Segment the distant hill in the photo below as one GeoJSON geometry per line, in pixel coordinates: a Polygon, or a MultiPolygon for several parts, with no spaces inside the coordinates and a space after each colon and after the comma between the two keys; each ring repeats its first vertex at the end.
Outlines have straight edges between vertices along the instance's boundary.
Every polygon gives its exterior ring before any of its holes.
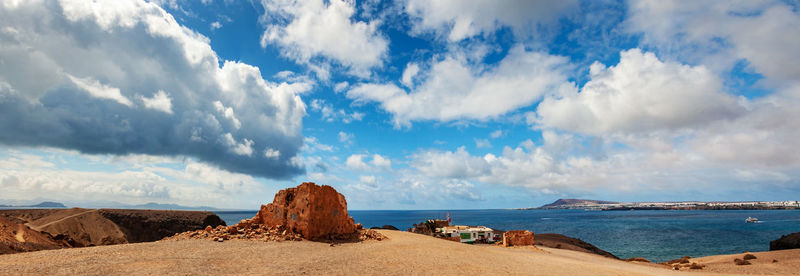
{"type": "Polygon", "coordinates": [[[37,204],[31,205],[0,205],[0,208],[66,208],[66,207],[63,203],[45,201],[37,204]]]}
{"type": "Polygon", "coordinates": [[[555,202],[538,207],[542,209],[547,209],[562,208],[566,206],[572,205],[585,204],[618,204],[618,202],[608,201],[595,200],[581,199],[559,199],[555,201],[555,202]]]}

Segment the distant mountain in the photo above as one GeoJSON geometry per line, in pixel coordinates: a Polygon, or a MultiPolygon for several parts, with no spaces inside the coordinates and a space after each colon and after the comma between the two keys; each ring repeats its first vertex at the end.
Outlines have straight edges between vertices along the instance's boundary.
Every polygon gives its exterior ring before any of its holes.
{"type": "Polygon", "coordinates": [[[555,202],[541,206],[540,209],[551,209],[562,208],[571,205],[596,204],[618,204],[618,202],[608,201],[593,200],[581,199],[559,199],[555,201],[555,202]]]}
{"type": "Polygon", "coordinates": [[[66,207],[63,203],[45,201],[37,204],[31,205],[0,205],[0,208],[66,208],[66,207]]]}

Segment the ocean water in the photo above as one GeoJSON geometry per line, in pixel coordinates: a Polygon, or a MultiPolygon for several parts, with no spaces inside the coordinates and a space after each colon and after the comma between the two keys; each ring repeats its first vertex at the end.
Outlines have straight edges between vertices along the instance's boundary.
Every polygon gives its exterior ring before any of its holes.
{"type": "MultiPolygon", "coordinates": [[[[765,251],[769,249],[769,242],[789,233],[800,232],[800,210],[738,210],[712,211],[708,210],[600,211],[568,210],[455,210],[450,212],[453,224],[466,225],[480,225],[502,230],[530,230],[536,233],[559,233],[586,241],[621,258],[644,257],[653,261],[661,262],[687,255],[695,257],[711,255],[740,253],[746,251],[765,251]],[[760,218],[761,223],[744,223],[747,216],[760,218]]],[[[351,210],[350,214],[355,220],[367,227],[391,225],[404,230],[421,221],[433,218],[445,218],[447,210],[398,211],[375,211],[351,210]]],[[[256,211],[216,212],[227,224],[234,224],[242,219],[254,217],[256,211]]]]}

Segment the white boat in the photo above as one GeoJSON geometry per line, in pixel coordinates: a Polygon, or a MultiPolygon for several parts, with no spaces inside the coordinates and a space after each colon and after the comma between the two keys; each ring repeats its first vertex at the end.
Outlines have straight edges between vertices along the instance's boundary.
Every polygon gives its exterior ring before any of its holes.
{"type": "Polygon", "coordinates": [[[747,223],[756,223],[760,221],[757,218],[749,217],[744,221],[747,223]]]}

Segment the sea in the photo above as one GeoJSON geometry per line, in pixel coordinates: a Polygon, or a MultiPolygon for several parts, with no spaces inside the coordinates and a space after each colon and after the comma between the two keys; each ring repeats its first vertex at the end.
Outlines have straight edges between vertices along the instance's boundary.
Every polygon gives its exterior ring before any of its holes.
{"type": "MultiPolygon", "coordinates": [[[[624,211],[548,210],[529,210],[496,209],[490,210],[353,210],[348,212],[356,221],[367,227],[391,225],[404,230],[426,219],[445,219],[449,212],[452,224],[485,226],[500,230],[529,230],[535,233],[556,233],[580,239],[622,258],[643,257],[655,262],[662,262],[688,255],[693,257],[769,250],[769,242],[789,233],[800,232],[800,210],[646,210],[624,211]],[[759,218],[760,223],[745,223],[747,217],[759,218]]],[[[257,211],[218,211],[218,215],[229,225],[254,216],[257,211]]]]}

